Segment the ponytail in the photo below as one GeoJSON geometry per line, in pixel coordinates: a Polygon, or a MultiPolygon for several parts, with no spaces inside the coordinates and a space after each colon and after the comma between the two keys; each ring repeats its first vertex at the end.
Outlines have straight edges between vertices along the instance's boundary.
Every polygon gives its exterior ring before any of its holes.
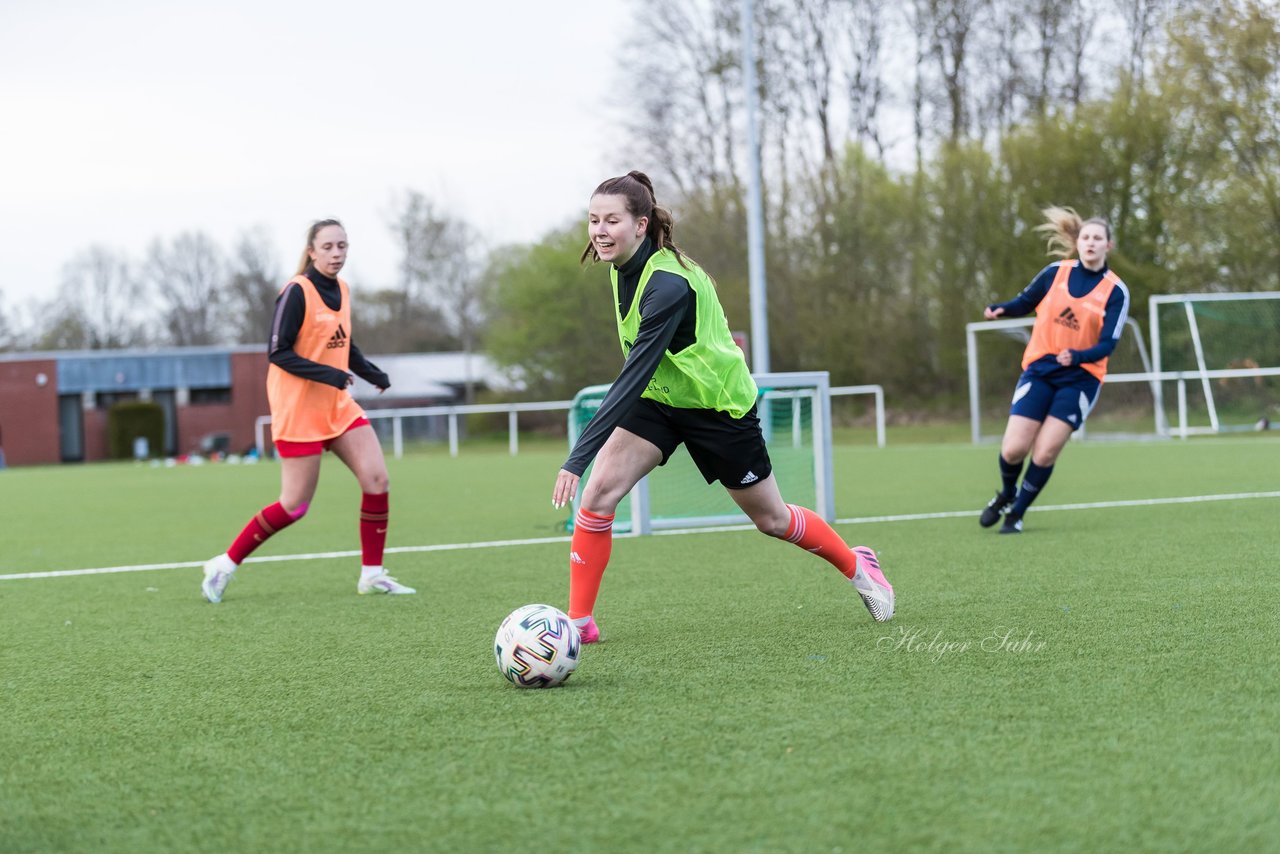
{"type": "Polygon", "coordinates": [[[1111,226],[1105,218],[1093,217],[1083,221],[1075,210],[1069,207],[1050,206],[1040,211],[1047,221],[1035,227],[1035,231],[1047,236],[1047,254],[1054,255],[1063,258],[1069,258],[1076,252],[1076,242],[1085,224],[1099,224],[1104,227],[1108,241],[1113,239],[1111,226]]]}

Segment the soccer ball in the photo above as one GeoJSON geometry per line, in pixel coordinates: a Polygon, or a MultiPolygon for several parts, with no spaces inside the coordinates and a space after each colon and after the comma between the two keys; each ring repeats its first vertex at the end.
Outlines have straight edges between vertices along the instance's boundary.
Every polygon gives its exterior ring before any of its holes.
{"type": "Polygon", "coordinates": [[[530,604],[517,609],[507,616],[498,629],[494,648],[497,665],[504,677],[518,687],[546,688],[559,685],[568,679],[578,665],[581,647],[580,632],[565,613],[552,606],[541,604],[530,604]]]}

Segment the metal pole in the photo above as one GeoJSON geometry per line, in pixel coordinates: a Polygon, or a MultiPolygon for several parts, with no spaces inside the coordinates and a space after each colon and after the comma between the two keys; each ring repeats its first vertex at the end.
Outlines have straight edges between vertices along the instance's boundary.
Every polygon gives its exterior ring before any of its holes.
{"type": "Polygon", "coordinates": [[[752,372],[770,372],[769,341],[765,271],[761,178],[758,131],[758,101],[754,28],[753,0],[742,0],[742,65],[747,122],[748,198],[748,241],[749,289],[751,317],[751,339],[752,372]]]}
{"type": "Polygon", "coordinates": [[[968,382],[970,410],[971,440],[973,444],[979,444],[981,437],[981,418],[979,398],[979,389],[976,332],[969,323],[966,328],[968,375],[968,382]]]}

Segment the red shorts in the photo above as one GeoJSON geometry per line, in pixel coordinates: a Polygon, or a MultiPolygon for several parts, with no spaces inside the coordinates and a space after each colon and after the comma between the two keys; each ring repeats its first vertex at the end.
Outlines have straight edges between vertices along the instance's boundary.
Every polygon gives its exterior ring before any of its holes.
{"type": "MultiPolygon", "coordinates": [[[[298,441],[278,440],[274,441],[278,456],[291,458],[318,455],[329,449],[332,443],[340,437],[336,436],[324,440],[312,441],[298,441]]],[[[344,430],[342,435],[358,427],[371,424],[366,417],[359,417],[344,430]]]]}

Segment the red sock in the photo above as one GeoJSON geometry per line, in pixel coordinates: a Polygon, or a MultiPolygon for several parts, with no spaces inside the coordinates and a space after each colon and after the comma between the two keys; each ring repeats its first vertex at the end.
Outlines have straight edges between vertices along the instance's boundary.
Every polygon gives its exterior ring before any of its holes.
{"type": "Polygon", "coordinates": [[[359,527],[362,552],[362,565],[367,566],[382,566],[389,516],[389,493],[375,494],[364,493],[362,498],[359,527]]]}
{"type": "Polygon", "coordinates": [[[227,551],[228,556],[238,565],[260,545],[272,536],[287,527],[305,514],[307,506],[303,505],[295,514],[290,514],[280,503],[276,502],[264,508],[248,523],[227,551]]]}
{"type": "Polygon", "coordinates": [[[601,581],[611,553],[614,514],[599,515],[584,509],[579,509],[571,542],[570,567],[570,599],[569,618],[576,619],[591,615],[597,598],[601,581]]]}
{"type": "Polygon", "coordinates": [[[845,542],[826,521],[809,509],[788,504],[791,515],[791,523],[784,539],[821,557],[833,565],[846,577],[851,578],[856,574],[856,557],[845,542]]]}

